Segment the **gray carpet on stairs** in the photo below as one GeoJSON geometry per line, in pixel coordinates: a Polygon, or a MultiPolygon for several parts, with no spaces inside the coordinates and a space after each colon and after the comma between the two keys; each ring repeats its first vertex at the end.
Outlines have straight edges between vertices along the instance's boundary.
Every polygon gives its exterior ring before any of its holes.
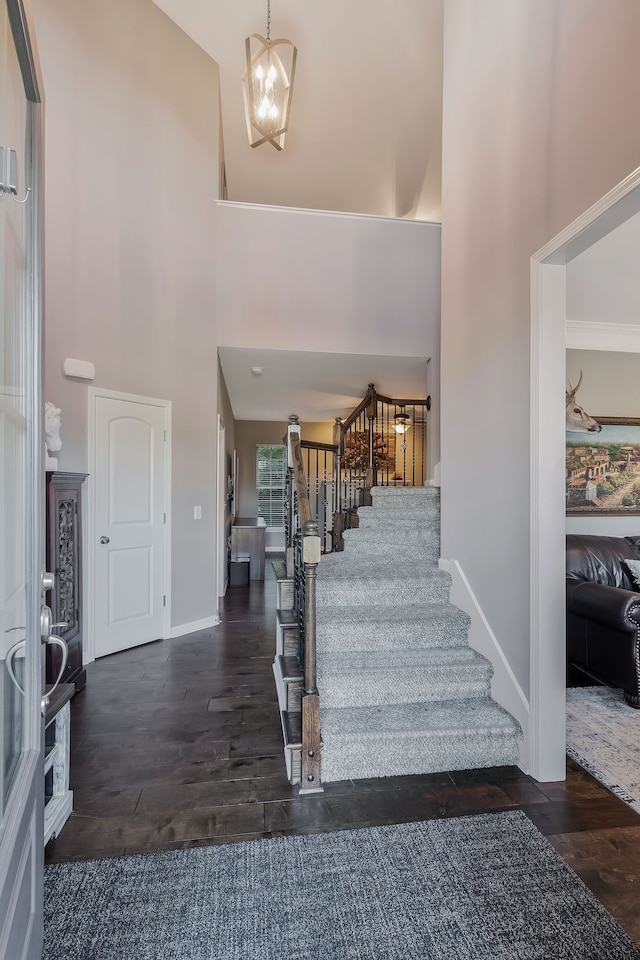
{"type": "Polygon", "coordinates": [[[324,557],[318,570],[317,595],[318,686],[321,694],[322,780],[331,781],[517,764],[520,730],[516,721],[490,698],[491,664],[468,646],[469,617],[449,602],[450,576],[439,569],[439,489],[420,487],[383,487],[372,489],[373,506],[358,508],[359,527],[345,532],[345,552],[324,557]]]}

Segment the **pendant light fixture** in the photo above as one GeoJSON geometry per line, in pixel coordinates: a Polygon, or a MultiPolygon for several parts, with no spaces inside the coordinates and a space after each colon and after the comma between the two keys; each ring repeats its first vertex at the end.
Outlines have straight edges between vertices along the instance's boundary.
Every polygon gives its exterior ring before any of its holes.
{"type": "Polygon", "coordinates": [[[394,417],[394,428],[397,433],[404,434],[411,428],[411,424],[409,421],[409,417],[405,411],[404,405],[401,405],[400,412],[396,413],[394,417]]]}
{"type": "Polygon", "coordinates": [[[271,1],[267,0],[267,25],[266,38],[254,33],[245,40],[246,64],[242,77],[248,138],[251,148],[269,142],[279,151],[284,148],[285,135],[288,130],[297,54],[295,45],[288,39],[270,40],[271,16],[271,1]]]}

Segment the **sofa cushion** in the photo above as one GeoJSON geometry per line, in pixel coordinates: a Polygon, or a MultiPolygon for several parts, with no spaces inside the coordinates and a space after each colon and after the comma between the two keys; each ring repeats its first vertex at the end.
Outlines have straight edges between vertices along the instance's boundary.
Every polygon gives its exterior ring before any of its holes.
{"type": "Polygon", "coordinates": [[[625,559],[624,562],[625,565],[629,571],[635,584],[636,588],[640,588],[640,560],[635,560],[625,559]]]}
{"type": "Polygon", "coordinates": [[[638,590],[637,585],[623,560],[640,560],[640,538],[632,537],[616,537],[580,534],[567,534],[566,575],[569,580],[583,580],[623,588],[627,590],[638,590]]]}

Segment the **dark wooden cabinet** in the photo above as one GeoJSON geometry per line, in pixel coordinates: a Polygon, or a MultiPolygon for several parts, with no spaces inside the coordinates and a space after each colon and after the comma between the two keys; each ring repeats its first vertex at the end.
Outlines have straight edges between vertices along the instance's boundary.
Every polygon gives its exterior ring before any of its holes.
{"type": "MultiPolygon", "coordinates": [[[[55,575],[54,589],[47,595],[54,623],[64,622],[67,626],[54,628],[53,633],[63,638],[69,647],[68,663],[61,682],[74,684],[76,691],[82,689],[86,682],[86,672],[83,666],[82,607],[82,526],[81,493],[86,474],[57,472],[47,472],[46,479],[46,552],[47,560],[46,569],[55,575]]],[[[62,655],[57,647],[51,645],[47,648],[46,677],[47,683],[53,683],[58,675],[62,655]]]]}

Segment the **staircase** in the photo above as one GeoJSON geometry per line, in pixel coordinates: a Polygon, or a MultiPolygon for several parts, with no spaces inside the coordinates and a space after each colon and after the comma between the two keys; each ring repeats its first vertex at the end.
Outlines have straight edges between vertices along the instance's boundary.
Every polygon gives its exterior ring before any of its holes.
{"type": "Polygon", "coordinates": [[[359,528],[344,531],[344,552],[323,556],[317,579],[317,669],[321,708],[322,778],[324,782],[516,764],[518,757],[519,726],[513,718],[490,698],[491,663],[468,646],[468,616],[449,603],[450,575],[438,569],[439,545],[439,491],[433,487],[373,487],[372,506],[358,508],[359,528]]]}

